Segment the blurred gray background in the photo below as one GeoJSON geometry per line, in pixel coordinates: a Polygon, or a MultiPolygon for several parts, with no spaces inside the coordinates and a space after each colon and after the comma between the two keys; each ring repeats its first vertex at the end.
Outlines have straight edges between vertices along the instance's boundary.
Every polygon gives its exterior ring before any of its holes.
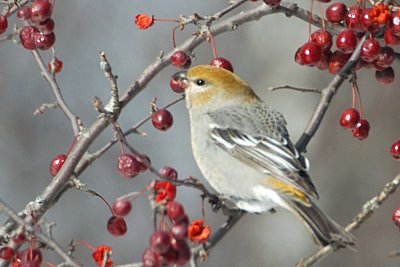
{"type": "MultiPolygon", "coordinates": [[[[139,31],[132,21],[137,13],[155,14],[157,18],[177,18],[181,14],[210,14],[226,6],[228,1],[203,0],[199,1],[176,0],[162,1],[121,0],[116,2],[103,0],[71,1],[57,1],[54,13],[57,55],[64,63],[63,70],[57,77],[66,100],[75,114],[79,115],[87,127],[98,115],[91,106],[91,99],[96,95],[106,101],[109,97],[109,85],[99,68],[98,51],[105,51],[119,79],[119,86],[123,92],[156,57],[160,51],[172,49],[171,32],[173,25],[168,23],[157,23],[147,31],[139,31]]],[[[338,121],[341,112],[351,106],[351,88],[346,81],[335,97],[319,130],[309,146],[307,156],[311,163],[311,175],[320,193],[319,206],[339,223],[346,225],[360,209],[364,202],[372,197],[400,171],[399,163],[392,160],[389,154],[390,144],[400,138],[398,103],[400,95],[398,78],[390,87],[376,82],[372,69],[359,72],[359,85],[364,106],[364,116],[371,124],[370,137],[363,141],[356,140],[350,132],[340,128],[338,121]]],[[[30,53],[12,42],[2,42],[0,50],[0,83],[1,87],[0,108],[0,197],[18,211],[44,189],[51,179],[47,166],[55,154],[66,153],[73,137],[69,123],[60,111],[51,111],[37,117],[32,115],[37,106],[54,100],[30,53]]],[[[319,98],[318,95],[287,91],[268,92],[267,87],[288,84],[303,87],[323,87],[333,78],[329,73],[297,65],[293,60],[296,49],[308,39],[308,24],[302,21],[277,14],[240,26],[238,30],[215,38],[218,55],[229,59],[234,66],[235,72],[249,83],[263,99],[285,114],[292,139],[297,140],[307,123],[319,98]]],[[[212,251],[209,257],[201,266],[294,266],[297,260],[314,252],[316,248],[303,227],[289,212],[279,209],[277,214],[247,215],[237,225],[212,251]]],[[[133,204],[133,212],[127,217],[128,233],[120,238],[110,237],[105,226],[110,213],[100,200],[84,193],[70,190],[45,217],[57,223],[54,232],[55,238],[65,246],[70,239],[79,239],[93,245],[107,244],[113,247],[113,260],[117,264],[139,261],[152,231],[151,212],[146,194],[133,204]]],[[[391,212],[400,206],[399,193],[395,193],[355,234],[359,243],[359,252],[343,250],[330,255],[314,266],[399,266],[400,258],[387,258],[387,253],[400,247],[400,233],[391,221],[391,212]]],[[[128,139],[134,147],[150,156],[155,167],[170,165],[177,169],[181,179],[191,175],[203,180],[191,154],[187,112],[183,102],[171,108],[175,121],[174,126],[165,133],[158,132],[148,123],[142,129],[149,137],[132,136],[128,139]]],[[[82,175],[81,179],[111,202],[117,197],[126,193],[139,190],[154,177],[148,172],[130,181],[120,177],[115,168],[120,148],[114,147],[82,175]]],[[[169,88],[169,76],[178,70],[169,66],[150,83],[148,87],[126,107],[120,118],[121,125],[126,129],[148,114],[150,100],[156,95],[161,106],[178,97],[169,88]]],[[[191,219],[201,218],[200,194],[193,189],[179,188],[177,199],[183,202],[191,219]]],[[[211,46],[205,43],[195,51],[197,58],[194,64],[208,63],[212,59],[211,46]]],[[[214,232],[225,218],[209,210],[207,205],[207,220],[214,232]]],[[[77,259],[92,267],[89,250],[81,246],[76,253],[77,259]]],[[[106,130],[93,146],[92,151],[100,147],[112,137],[112,131],[106,130]]],[[[177,43],[187,38],[196,28],[188,27],[185,31],[177,33],[177,43]]],[[[53,253],[47,253],[46,260],[56,264],[60,259],[53,253]]],[[[305,8],[309,8],[309,1],[299,3],[305,8]]],[[[244,9],[262,2],[244,4],[244,9]]],[[[44,52],[45,59],[50,58],[50,52],[44,52]]],[[[394,69],[399,73],[397,61],[394,69]]],[[[2,215],[0,223],[7,218],[2,215]]],[[[17,21],[10,19],[10,25],[17,21]]]]}

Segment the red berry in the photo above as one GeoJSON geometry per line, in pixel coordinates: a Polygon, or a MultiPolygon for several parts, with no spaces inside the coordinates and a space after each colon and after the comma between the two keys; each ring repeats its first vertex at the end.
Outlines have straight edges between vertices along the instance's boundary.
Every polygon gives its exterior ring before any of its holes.
{"type": "Polygon", "coordinates": [[[22,7],[20,7],[17,12],[17,18],[19,18],[21,20],[25,20],[29,19],[29,11],[28,7],[24,6],[22,7]]]}
{"type": "Polygon", "coordinates": [[[368,8],[364,9],[361,15],[360,20],[363,26],[365,31],[373,32],[377,32],[375,31],[379,30],[379,25],[376,19],[375,12],[372,8],[368,8]]]}
{"type": "Polygon", "coordinates": [[[42,254],[40,250],[38,249],[29,247],[20,255],[21,265],[23,267],[40,267],[42,262],[42,254]]]}
{"type": "Polygon", "coordinates": [[[49,0],[36,0],[30,5],[29,10],[30,21],[35,22],[35,23],[44,21],[50,17],[52,12],[52,5],[49,0]]]}
{"type": "Polygon", "coordinates": [[[394,142],[391,147],[390,152],[393,159],[398,160],[400,159],[400,140],[399,140],[395,142],[394,142]]]}
{"type": "Polygon", "coordinates": [[[228,70],[232,72],[234,72],[234,70],[232,64],[227,59],[220,57],[216,57],[218,58],[214,58],[210,63],[210,65],[220,68],[222,68],[228,70]]]}
{"type": "Polygon", "coordinates": [[[313,32],[311,36],[311,41],[315,43],[319,46],[321,47],[321,49],[325,51],[330,49],[332,46],[332,35],[328,32],[321,30],[316,30],[318,31],[313,32]]]}
{"type": "Polygon", "coordinates": [[[166,253],[169,249],[171,245],[170,238],[169,234],[167,232],[159,230],[157,230],[151,235],[149,241],[150,247],[160,254],[162,254],[166,253]]]}
{"type": "Polygon", "coordinates": [[[1,15],[0,18],[0,34],[4,33],[7,29],[8,24],[7,17],[3,15],[1,15]]]}
{"type": "Polygon", "coordinates": [[[132,205],[130,201],[125,199],[119,199],[115,201],[112,206],[112,210],[114,215],[123,217],[129,214],[132,208],[132,205]]]}
{"type": "Polygon", "coordinates": [[[20,32],[20,40],[23,47],[27,49],[32,50],[36,48],[36,44],[34,36],[39,32],[37,28],[33,26],[27,26],[23,28],[22,28],[20,32]]]}
{"type": "Polygon", "coordinates": [[[349,54],[344,54],[337,50],[332,53],[333,54],[329,57],[328,64],[328,68],[330,73],[333,74],[337,74],[347,62],[349,59],[351,55],[349,54]]]}
{"type": "Polygon", "coordinates": [[[266,4],[272,7],[275,7],[280,5],[281,0],[263,0],[265,4],[266,4]]]}
{"type": "Polygon", "coordinates": [[[141,170],[141,164],[134,155],[130,154],[121,154],[118,159],[117,169],[122,176],[127,178],[131,178],[137,175],[141,170]]]}
{"type": "Polygon", "coordinates": [[[381,47],[380,53],[373,63],[375,67],[384,68],[386,68],[390,66],[393,62],[395,58],[395,54],[393,49],[390,47],[381,47]]]}
{"type": "Polygon", "coordinates": [[[327,70],[329,66],[330,57],[332,56],[332,52],[329,50],[325,50],[327,51],[323,51],[321,60],[316,64],[316,67],[321,70],[327,70]]]}
{"type": "Polygon", "coordinates": [[[368,39],[363,42],[362,47],[361,53],[360,55],[361,59],[362,59],[367,62],[371,62],[375,60],[379,55],[380,50],[381,48],[379,42],[375,39],[368,39]]]}
{"type": "Polygon", "coordinates": [[[394,71],[392,67],[388,67],[381,71],[377,70],[376,70],[375,74],[375,78],[376,78],[378,82],[385,84],[388,84],[393,82],[395,77],[395,75],[394,71]]]}
{"type": "Polygon", "coordinates": [[[352,108],[349,108],[343,112],[340,118],[340,123],[341,127],[349,129],[356,127],[357,123],[360,121],[360,117],[359,113],[356,109],[352,108]]]}
{"type": "Polygon", "coordinates": [[[158,253],[154,250],[150,248],[146,248],[143,253],[142,258],[143,267],[161,267],[163,263],[162,257],[160,257],[159,253],[158,253]]]}
{"type": "Polygon", "coordinates": [[[185,214],[186,216],[185,211],[183,206],[180,202],[174,201],[169,201],[166,206],[167,216],[173,221],[178,221],[184,218],[185,214]]]}
{"type": "Polygon", "coordinates": [[[354,137],[360,140],[363,140],[367,138],[369,134],[370,126],[369,122],[366,120],[362,119],[361,118],[355,127],[354,127],[352,131],[354,137]]]}
{"type": "Polygon", "coordinates": [[[351,30],[346,30],[339,33],[336,40],[336,45],[339,51],[345,54],[350,54],[355,50],[357,43],[357,38],[353,31],[351,30]]]}
{"type": "Polygon", "coordinates": [[[46,50],[50,48],[54,45],[56,39],[55,36],[54,32],[48,33],[50,34],[46,34],[39,32],[37,33],[35,33],[34,36],[36,48],[43,50],[46,50]]]}
{"type": "Polygon", "coordinates": [[[400,14],[399,12],[395,12],[397,13],[392,14],[390,21],[390,23],[388,29],[390,26],[391,32],[392,30],[393,35],[400,36],[400,14]]]}
{"type": "Polygon", "coordinates": [[[303,61],[302,60],[300,52],[302,48],[303,47],[300,47],[296,50],[294,59],[296,63],[300,65],[304,65],[303,61]]]}
{"type": "Polygon", "coordinates": [[[396,209],[393,213],[392,218],[392,220],[397,227],[400,227],[400,208],[396,209]]]}
{"type": "Polygon", "coordinates": [[[169,166],[166,166],[162,167],[159,171],[159,173],[163,176],[169,177],[169,178],[173,179],[177,179],[178,175],[177,171],[173,168],[169,166]]]}
{"type": "Polygon", "coordinates": [[[178,266],[182,266],[184,265],[190,260],[191,254],[190,248],[186,241],[177,241],[175,245],[175,249],[177,253],[176,264],[180,265],[178,266]]]}
{"type": "Polygon", "coordinates": [[[299,53],[300,53],[302,63],[305,65],[314,65],[318,63],[321,60],[322,56],[322,50],[320,46],[319,46],[314,42],[308,42],[304,44],[299,53]]]}
{"type": "Polygon", "coordinates": [[[57,73],[61,72],[63,66],[63,62],[57,58],[56,58],[48,63],[48,67],[49,71],[53,73],[57,73]]]}
{"type": "Polygon", "coordinates": [[[172,126],[173,122],[173,117],[171,113],[168,110],[164,109],[159,109],[152,114],[152,123],[155,128],[161,131],[165,131],[169,129],[172,126]]]}
{"type": "Polygon", "coordinates": [[[19,233],[13,236],[12,239],[14,243],[18,245],[22,245],[25,241],[26,239],[26,235],[22,232],[20,233],[19,233]]]}
{"type": "Polygon", "coordinates": [[[361,22],[362,11],[364,11],[361,8],[357,7],[358,8],[354,8],[347,12],[345,16],[346,26],[349,28],[347,29],[351,29],[355,31],[363,31],[364,28],[361,22]]]}
{"type": "Polygon", "coordinates": [[[54,28],[54,21],[50,18],[48,18],[48,19],[44,21],[39,23],[37,26],[38,30],[42,33],[45,34],[49,34],[53,32],[54,28]]]}
{"type": "Polygon", "coordinates": [[[65,154],[60,154],[56,156],[52,159],[52,160],[50,164],[49,170],[51,175],[54,176],[56,175],[63,165],[67,157],[65,154]]]}
{"type": "Polygon", "coordinates": [[[13,257],[15,252],[13,248],[6,246],[1,248],[0,249],[0,258],[8,261],[9,260],[13,257]]]}
{"type": "Polygon", "coordinates": [[[397,37],[397,35],[394,35],[391,28],[389,27],[387,27],[384,33],[384,40],[387,45],[396,45],[400,44],[400,37],[397,37]]]}
{"type": "Polygon", "coordinates": [[[188,236],[188,231],[189,219],[186,215],[184,218],[177,222],[176,222],[171,226],[170,231],[174,238],[175,238],[178,240],[183,240],[187,238],[188,236]]]}
{"type": "Polygon", "coordinates": [[[174,79],[174,77],[171,77],[170,82],[170,86],[173,91],[177,93],[184,93],[185,89],[186,89],[186,85],[182,80],[178,79],[174,79]]]}
{"type": "Polygon", "coordinates": [[[117,216],[113,216],[111,217],[110,217],[107,223],[107,229],[110,234],[114,236],[120,236],[124,235],[127,231],[127,226],[125,221],[123,217],[117,216]]]}
{"type": "Polygon", "coordinates": [[[170,59],[170,61],[172,65],[180,68],[189,68],[191,64],[191,59],[185,52],[181,51],[177,51],[173,53],[170,59]]]}
{"type": "Polygon", "coordinates": [[[327,20],[334,23],[338,23],[344,20],[347,10],[346,5],[342,3],[332,3],[326,10],[326,16],[327,20]]]}
{"type": "Polygon", "coordinates": [[[146,155],[142,154],[143,155],[134,155],[136,159],[139,163],[140,172],[144,172],[148,170],[151,164],[151,162],[150,158],[146,155]]]}

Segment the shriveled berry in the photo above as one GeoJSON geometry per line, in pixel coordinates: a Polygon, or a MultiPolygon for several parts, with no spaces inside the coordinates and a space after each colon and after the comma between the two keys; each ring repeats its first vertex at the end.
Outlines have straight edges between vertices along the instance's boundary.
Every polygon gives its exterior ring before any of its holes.
{"type": "Polygon", "coordinates": [[[51,16],[53,7],[49,0],[36,0],[30,5],[29,9],[29,13],[30,19],[31,21],[36,23],[44,21],[50,17],[51,16]]]}
{"type": "Polygon", "coordinates": [[[7,17],[3,15],[1,15],[0,18],[0,34],[4,33],[7,29],[8,24],[7,17]]]}
{"type": "Polygon", "coordinates": [[[118,159],[117,168],[119,172],[122,176],[127,178],[131,178],[137,175],[141,170],[141,164],[133,154],[121,154],[118,159]]]}
{"type": "Polygon", "coordinates": [[[113,216],[111,217],[110,217],[107,223],[107,229],[110,234],[114,236],[120,236],[124,235],[127,231],[127,226],[125,221],[123,217],[117,216],[113,216]]]}
{"type": "Polygon", "coordinates": [[[166,206],[167,216],[173,221],[178,221],[182,219],[186,215],[185,212],[183,205],[179,202],[175,201],[169,201],[166,206]]]}
{"type": "Polygon", "coordinates": [[[393,69],[392,67],[388,67],[381,71],[377,70],[376,69],[375,76],[376,80],[381,83],[385,84],[389,84],[393,82],[395,78],[395,74],[393,69]]]}
{"type": "Polygon", "coordinates": [[[52,32],[48,34],[46,34],[39,32],[40,33],[35,33],[34,36],[36,48],[43,50],[46,50],[50,48],[54,45],[56,38],[54,32],[52,32]]]}
{"type": "Polygon", "coordinates": [[[28,7],[24,6],[23,6],[19,8],[17,12],[17,18],[19,18],[21,20],[25,20],[29,19],[29,11],[28,7]]]}
{"type": "Polygon", "coordinates": [[[322,56],[322,50],[320,46],[319,46],[314,42],[308,42],[304,44],[299,53],[300,53],[302,63],[305,65],[314,65],[318,63],[321,60],[322,56]]]}
{"type": "Polygon", "coordinates": [[[220,68],[222,68],[228,70],[232,72],[234,72],[234,70],[232,65],[230,61],[226,59],[221,57],[216,57],[218,58],[214,58],[210,63],[210,65],[220,68]]]}
{"type": "Polygon", "coordinates": [[[50,163],[50,165],[49,170],[51,175],[54,176],[56,175],[63,165],[67,157],[65,154],[60,154],[56,156],[55,156],[50,163]]]}
{"type": "Polygon", "coordinates": [[[345,54],[351,54],[355,49],[357,44],[357,40],[356,36],[352,30],[346,30],[339,33],[336,40],[336,45],[339,51],[345,54]]]}
{"type": "Polygon", "coordinates": [[[344,54],[337,50],[332,53],[333,54],[329,57],[328,64],[328,69],[331,74],[337,74],[347,62],[349,60],[350,56],[350,54],[344,54]]]}
{"type": "Polygon", "coordinates": [[[132,208],[132,205],[130,201],[126,199],[118,199],[113,203],[112,208],[112,210],[114,215],[123,217],[129,214],[132,208]]]}
{"type": "Polygon", "coordinates": [[[165,131],[169,129],[172,126],[173,122],[173,117],[171,113],[168,110],[164,109],[159,109],[152,114],[152,123],[155,128],[161,131],[165,131]]]}
{"type": "Polygon", "coordinates": [[[400,140],[398,140],[391,145],[390,153],[393,159],[398,160],[400,159],[400,140]]]}
{"type": "Polygon", "coordinates": [[[35,35],[39,32],[37,28],[33,26],[27,26],[23,28],[22,28],[20,32],[20,40],[23,47],[27,49],[32,50],[36,48],[36,47],[35,35]]]}
{"type": "Polygon", "coordinates": [[[169,166],[166,166],[162,167],[159,171],[159,173],[163,176],[169,177],[169,178],[173,179],[177,179],[178,175],[177,171],[173,168],[169,166]]]}
{"type": "Polygon", "coordinates": [[[379,55],[380,50],[381,48],[379,42],[375,39],[368,39],[363,42],[362,47],[361,53],[360,55],[361,59],[362,59],[367,62],[371,62],[375,60],[379,55]]]}
{"type": "Polygon", "coordinates": [[[347,9],[345,4],[338,2],[340,3],[334,3],[327,7],[326,12],[326,16],[327,20],[334,23],[338,23],[344,20],[346,15],[347,9]]]}
{"type": "Polygon", "coordinates": [[[142,255],[142,259],[143,267],[161,267],[163,263],[162,259],[159,254],[154,249],[150,248],[146,248],[143,253],[142,255]]]}
{"type": "Polygon", "coordinates": [[[363,119],[360,119],[356,126],[353,128],[352,133],[353,131],[353,136],[359,140],[363,140],[367,138],[369,134],[370,129],[370,125],[368,121],[363,119]]]}
{"type": "Polygon", "coordinates": [[[169,249],[171,245],[170,238],[170,237],[167,231],[157,230],[150,236],[149,241],[150,247],[160,254],[162,254],[166,253],[169,249]]]}
{"type": "Polygon", "coordinates": [[[6,246],[1,248],[0,249],[0,258],[8,261],[9,260],[13,257],[15,252],[13,248],[6,246]]]}
{"type": "Polygon", "coordinates": [[[53,73],[57,73],[61,72],[63,66],[63,62],[57,58],[56,58],[48,63],[48,67],[49,71],[53,73]]]}
{"type": "Polygon", "coordinates": [[[191,64],[191,59],[185,52],[181,51],[177,51],[173,53],[170,59],[170,61],[172,65],[180,68],[189,68],[191,64]]]}
{"type": "Polygon", "coordinates": [[[353,108],[349,108],[343,112],[340,118],[340,124],[343,128],[350,129],[354,128],[360,120],[360,116],[358,111],[357,110],[353,108]]]}

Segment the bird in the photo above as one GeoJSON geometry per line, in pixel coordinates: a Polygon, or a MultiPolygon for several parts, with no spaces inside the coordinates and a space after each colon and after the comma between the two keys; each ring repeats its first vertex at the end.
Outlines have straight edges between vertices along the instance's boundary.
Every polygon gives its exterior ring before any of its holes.
{"type": "Polygon", "coordinates": [[[354,236],[326,215],[315,203],[319,197],[316,189],[308,173],[309,167],[309,162],[296,148],[290,139],[286,126],[286,121],[282,113],[272,108],[258,96],[248,84],[237,75],[228,70],[210,65],[197,65],[185,71],[181,71],[171,76],[174,80],[181,83],[185,88],[186,107],[189,113],[191,142],[194,158],[202,174],[211,187],[217,191],[220,198],[231,202],[239,209],[248,213],[261,213],[273,210],[277,207],[282,207],[290,211],[302,222],[314,241],[319,246],[332,245],[356,249],[356,240],[354,236]]]}

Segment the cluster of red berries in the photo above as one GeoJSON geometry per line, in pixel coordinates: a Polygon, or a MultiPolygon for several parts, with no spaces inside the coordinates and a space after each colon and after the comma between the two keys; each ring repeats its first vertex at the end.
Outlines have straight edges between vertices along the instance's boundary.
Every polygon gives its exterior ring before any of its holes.
{"type": "Polygon", "coordinates": [[[32,50],[37,48],[42,50],[46,50],[50,48],[54,45],[56,39],[54,31],[54,21],[50,18],[53,10],[53,4],[48,0],[34,0],[29,7],[21,7],[17,13],[17,17],[23,20],[28,20],[35,25],[31,26],[26,26],[21,29],[20,34],[20,38],[22,46],[27,49],[32,50]]]}
{"type": "Polygon", "coordinates": [[[343,128],[347,129],[351,129],[354,137],[360,140],[367,138],[369,134],[370,126],[369,122],[366,120],[361,118],[360,113],[354,108],[349,108],[343,112],[340,118],[340,124],[343,128]]]}
{"type": "Polygon", "coordinates": [[[376,71],[375,76],[378,81],[386,84],[391,83],[394,79],[394,72],[391,66],[394,60],[394,50],[390,47],[381,47],[380,42],[373,37],[377,32],[385,27],[385,43],[390,46],[400,44],[400,12],[392,13],[387,5],[382,3],[377,3],[371,8],[363,8],[358,4],[354,6],[347,7],[342,3],[333,3],[326,10],[326,16],[327,20],[333,23],[345,24],[348,29],[339,33],[336,39],[336,44],[337,50],[331,51],[333,40],[332,35],[323,29],[313,32],[310,37],[310,40],[297,50],[295,56],[295,60],[299,65],[314,66],[322,70],[327,70],[333,74],[337,74],[340,70],[347,62],[354,51],[361,36],[369,31],[371,37],[363,42],[360,58],[355,70],[357,71],[363,68],[375,68],[376,71]]]}

